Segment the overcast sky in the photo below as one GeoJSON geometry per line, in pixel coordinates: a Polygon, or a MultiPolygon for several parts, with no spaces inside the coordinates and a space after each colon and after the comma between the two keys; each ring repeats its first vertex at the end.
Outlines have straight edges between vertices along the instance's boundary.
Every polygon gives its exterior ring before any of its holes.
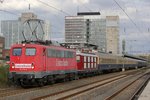
{"type": "Polygon", "coordinates": [[[124,39],[126,40],[127,51],[135,52],[139,53],[141,52],[146,53],[150,53],[150,0],[0,0],[1,1],[0,6],[0,11],[1,9],[0,16],[0,20],[9,20],[16,19],[20,16],[22,12],[33,12],[38,15],[38,19],[39,18],[50,21],[51,25],[51,29],[52,33],[51,36],[53,40],[57,40],[62,41],[64,40],[64,20],[65,16],[72,16],[76,15],[77,11],[83,12],[88,11],[98,11],[102,14],[100,15],[103,16],[111,14],[115,15],[119,15],[120,21],[120,33],[119,31],[120,37],[120,45],[123,38],[124,39]],[[125,11],[131,19],[131,20],[127,17],[127,15],[122,11],[125,11]],[[116,1],[121,7],[121,8],[114,2],[116,1]],[[8,12],[4,12],[1,10],[10,11],[8,12]],[[30,11],[28,8],[30,3],[30,11]],[[132,19],[133,22],[131,22],[132,19]]]}

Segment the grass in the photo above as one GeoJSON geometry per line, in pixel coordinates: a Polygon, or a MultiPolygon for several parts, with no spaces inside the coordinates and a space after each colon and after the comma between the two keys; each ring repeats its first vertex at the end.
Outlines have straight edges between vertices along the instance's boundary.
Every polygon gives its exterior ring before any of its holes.
{"type": "Polygon", "coordinates": [[[7,81],[8,77],[9,66],[7,65],[5,66],[0,66],[0,87],[4,87],[7,86],[7,83],[8,79],[7,81]]]}

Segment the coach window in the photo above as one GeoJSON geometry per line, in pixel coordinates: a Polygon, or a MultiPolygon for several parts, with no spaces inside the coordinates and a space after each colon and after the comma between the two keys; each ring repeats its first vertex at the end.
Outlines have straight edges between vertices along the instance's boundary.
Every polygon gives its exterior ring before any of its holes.
{"type": "Polygon", "coordinates": [[[91,68],[93,68],[93,63],[91,63],[91,68]]]}
{"type": "Polygon", "coordinates": [[[36,49],[34,48],[26,48],[26,54],[27,56],[31,56],[35,55],[36,51],[36,49]]]}
{"type": "Polygon", "coordinates": [[[93,62],[94,57],[91,57],[91,62],[93,62]]]}
{"type": "Polygon", "coordinates": [[[84,68],[86,68],[86,63],[84,63],[84,68]]]}
{"type": "Polygon", "coordinates": [[[22,52],[22,49],[20,48],[14,48],[13,51],[13,55],[16,56],[20,56],[22,52]]]}
{"type": "Polygon", "coordinates": [[[77,63],[78,62],[80,62],[80,56],[76,56],[77,63]]]}
{"type": "Polygon", "coordinates": [[[84,56],[84,62],[86,62],[86,56],[84,56]]]}
{"type": "Polygon", "coordinates": [[[88,68],[90,68],[90,63],[88,63],[88,68]]]}
{"type": "Polygon", "coordinates": [[[96,62],[96,57],[94,57],[94,62],[96,62]]]}
{"type": "Polygon", "coordinates": [[[90,57],[88,57],[88,62],[90,62],[90,57]]]}

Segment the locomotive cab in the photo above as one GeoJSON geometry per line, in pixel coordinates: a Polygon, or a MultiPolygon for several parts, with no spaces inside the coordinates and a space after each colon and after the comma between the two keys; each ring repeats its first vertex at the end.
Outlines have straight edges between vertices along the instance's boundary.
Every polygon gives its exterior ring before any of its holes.
{"type": "Polygon", "coordinates": [[[18,84],[22,84],[23,81],[26,84],[31,84],[35,82],[35,78],[38,78],[36,79],[43,77],[41,73],[41,72],[45,70],[45,59],[44,61],[45,57],[45,50],[44,48],[34,44],[35,45],[27,44],[18,44],[20,45],[15,45],[11,48],[10,53],[10,68],[9,79],[18,84]]]}

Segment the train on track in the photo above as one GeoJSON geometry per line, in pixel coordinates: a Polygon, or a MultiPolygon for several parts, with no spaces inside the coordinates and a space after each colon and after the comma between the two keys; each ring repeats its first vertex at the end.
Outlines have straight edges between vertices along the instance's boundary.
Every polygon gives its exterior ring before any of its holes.
{"type": "Polygon", "coordinates": [[[93,53],[77,52],[76,50],[72,50],[61,46],[50,45],[46,45],[48,44],[44,42],[38,43],[40,42],[32,42],[26,43],[16,44],[11,47],[10,54],[10,62],[9,77],[9,81],[10,81],[15,84],[20,85],[23,87],[35,85],[42,86],[45,84],[49,83],[53,83],[58,80],[72,80],[77,79],[81,77],[91,76],[99,74],[103,72],[107,72],[117,70],[138,68],[141,67],[146,67],[147,61],[142,59],[132,58],[119,56],[110,54],[106,54],[97,52],[98,53],[93,53]]]}

